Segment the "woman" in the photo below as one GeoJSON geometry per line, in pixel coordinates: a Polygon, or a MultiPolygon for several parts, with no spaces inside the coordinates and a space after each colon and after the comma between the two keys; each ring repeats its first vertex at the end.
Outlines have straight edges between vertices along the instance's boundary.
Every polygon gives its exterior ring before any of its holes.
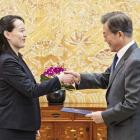
{"type": "Polygon", "coordinates": [[[36,140],[36,133],[38,129],[39,131],[41,121],[40,116],[40,110],[38,97],[46,94],[51,93],[61,88],[60,82],[67,83],[74,83],[74,78],[72,75],[68,75],[62,74],[57,77],[51,79],[40,84],[36,83],[36,82],[31,72],[26,64],[22,58],[22,55],[18,51],[25,46],[25,40],[26,36],[24,21],[20,16],[10,15],[3,17],[0,21],[0,140],[36,140]]]}

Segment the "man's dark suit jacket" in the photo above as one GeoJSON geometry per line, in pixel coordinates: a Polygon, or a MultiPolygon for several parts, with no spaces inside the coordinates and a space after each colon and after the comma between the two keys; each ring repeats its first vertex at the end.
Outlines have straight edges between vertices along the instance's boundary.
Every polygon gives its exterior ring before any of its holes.
{"type": "Polygon", "coordinates": [[[60,89],[61,88],[60,83],[58,78],[56,77],[47,81],[45,81],[40,84],[36,83],[36,82],[31,72],[25,62],[20,58],[16,58],[8,53],[4,53],[0,58],[0,128],[13,129],[25,130],[32,131],[39,130],[41,121],[40,116],[40,112],[39,101],[38,97],[43,95],[48,94],[60,89]]]}

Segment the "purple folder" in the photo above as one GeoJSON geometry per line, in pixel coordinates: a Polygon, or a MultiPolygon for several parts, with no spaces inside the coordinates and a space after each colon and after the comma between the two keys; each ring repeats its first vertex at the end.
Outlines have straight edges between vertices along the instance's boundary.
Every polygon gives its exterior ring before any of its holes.
{"type": "Polygon", "coordinates": [[[91,114],[92,112],[93,111],[84,110],[71,108],[63,108],[59,111],[66,112],[74,113],[87,115],[85,114],[91,114]]]}

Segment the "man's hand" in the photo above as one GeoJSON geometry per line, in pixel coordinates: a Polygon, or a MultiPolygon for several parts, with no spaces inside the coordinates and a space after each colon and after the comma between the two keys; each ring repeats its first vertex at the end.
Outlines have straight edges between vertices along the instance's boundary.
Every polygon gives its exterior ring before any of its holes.
{"type": "Polygon", "coordinates": [[[96,111],[98,112],[93,112],[90,114],[85,115],[85,117],[89,117],[90,118],[94,120],[92,121],[95,121],[97,123],[103,123],[104,122],[102,118],[102,114],[101,116],[102,111],[96,111]]]}
{"type": "Polygon", "coordinates": [[[58,75],[58,78],[60,82],[64,84],[64,83],[68,83],[66,84],[70,85],[74,84],[74,76],[70,74],[66,74],[62,73],[63,74],[58,75]]]}
{"type": "Polygon", "coordinates": [[[40,133],[39,130],[36,130],[36,138],[39,138],[40,137],[40,133]]]}
{"type": "Polygon", "coordinates": [[[64,74],[70,74],[74,76],[74,81],[77,85],[80,81],[81,79],[81,77],[79,73],[77,73],[70,71],[64,71],[64,74]]]}

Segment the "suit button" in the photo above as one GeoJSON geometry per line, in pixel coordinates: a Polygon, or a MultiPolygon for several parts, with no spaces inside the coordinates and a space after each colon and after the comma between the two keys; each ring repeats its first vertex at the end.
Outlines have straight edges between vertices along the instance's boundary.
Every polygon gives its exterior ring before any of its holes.
{"type": "Polygon", "coordinates": [[[107,102],[107,105],[109,105],[109,102],[107,102]]]}

